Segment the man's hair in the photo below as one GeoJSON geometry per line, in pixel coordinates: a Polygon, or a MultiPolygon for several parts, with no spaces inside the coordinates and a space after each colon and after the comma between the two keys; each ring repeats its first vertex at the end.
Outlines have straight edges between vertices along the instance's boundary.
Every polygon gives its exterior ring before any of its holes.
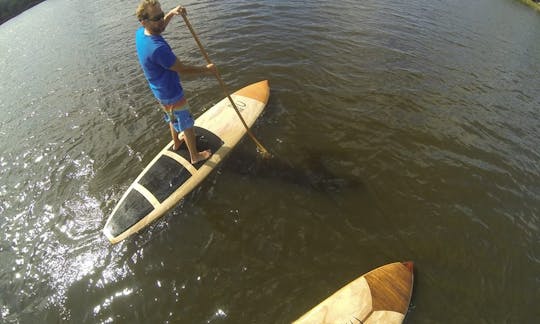
{"type": "Polygon", "coordinates": [[[150,7],[153,7],[160,4],[158,0],[141,0],[141,1],[138,6],[136,11],[136,15],[139,21],[141,21],[149,18],[148,15],[148,10],[146,10],[150,7]]]}

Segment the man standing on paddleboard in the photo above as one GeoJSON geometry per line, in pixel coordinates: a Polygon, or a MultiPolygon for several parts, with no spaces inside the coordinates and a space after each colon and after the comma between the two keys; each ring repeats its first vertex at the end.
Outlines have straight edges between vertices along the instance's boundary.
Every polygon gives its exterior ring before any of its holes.
{"type": "Polygon", "coordinates": [[[137,8],[136,15],[142,26],[136,32],[136,48],[140,63],[151,90],[160,103],[165,113],[165,120],[169,124],[174,143],[173,150],[178,150],[182,142],[178,137],[178,133],[183,131],[185,141],[191,157],[191,163],[195,163],[209,158],[211,154],[210,150],[202,151],[197,151],[194,127],[194,121],[191,115],[187,101],[184,95],[179,75],[186,73],[193,74],[216,73],[215,65],[211,64],[204,66],[194,66],[183,64],[174,54],[170,46],[161,35],[172,18],[177,15],[186,15],[186,9],[180,6],[173,9],[166,14],[162,11],[160,3],[156,0],[142,0],[137,8]]]}

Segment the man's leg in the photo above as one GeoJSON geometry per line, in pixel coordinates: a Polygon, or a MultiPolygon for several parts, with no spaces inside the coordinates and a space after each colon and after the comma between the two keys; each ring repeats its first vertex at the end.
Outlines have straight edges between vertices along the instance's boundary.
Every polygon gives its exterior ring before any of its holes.
{"type": "Polygon", "coordinates": [[[185,139],[190,155],[192,165],[193,164],[207,159],[211,156],[211,152],[210,150],[206,150],[201,152],[198,151],[196,145],[196,141],[194,129],[195,128],[192,127],[188,128],[183,131],[184,135],[184,141],[185,139]]]}
{"type": "Polygon", "coordinates": [[[175,129],[172,123],[169,123],[171,134],[172,138],[174,142],[173,150],[175,151],[178,150],[184,139],[179,139],[178,134],[175,129]]]}

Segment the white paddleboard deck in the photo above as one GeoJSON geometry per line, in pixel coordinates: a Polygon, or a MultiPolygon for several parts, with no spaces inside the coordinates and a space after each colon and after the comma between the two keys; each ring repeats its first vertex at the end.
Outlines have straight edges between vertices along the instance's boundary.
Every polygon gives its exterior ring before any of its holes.
{"type": "MultiPolygon", "coordinates": [[[[224,159],[245,134],[246,130],[228,98],[225,98],[208,110],[195,120],[195,130],[198,149],[203,150],[209,149],[213,152],[210,158],[192,165],[190,161],[189,154],[184,142],[178,151],[172,151],[172,141],[164,147],[135,180],[130,186],[120,200],[109,217],[103,231],[111,243],[116,243],[141,230],[175,206],[186,195],[190,192],[224,159]]],[[[235,103],[248,127],[252,126],[267,104],[270,91],[268,81],[264,80],[245,87],[235,92],[231,96],[235,103]]]]}

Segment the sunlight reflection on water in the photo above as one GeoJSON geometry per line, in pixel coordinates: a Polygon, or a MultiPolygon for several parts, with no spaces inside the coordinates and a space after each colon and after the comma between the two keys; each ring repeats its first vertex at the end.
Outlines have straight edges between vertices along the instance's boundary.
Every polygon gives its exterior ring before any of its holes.
{"type": "MultiPolygon", "coordinates": [[[[267,77],[273,89],[267,111],[253,129],[277,156],[266,170],[248,152],[254,151],[250,140],[242,142],[224,166],[168,215],[126,242],[111,246],[101,232],[109,212],[135,177],[169,138],[154,100],[137,65],[132,36],[138,24],[128,1],[109,2],[47,1],[0,28],[0,66],[4,67],[1,86],[0,143],[0,266],[0,322],[130,322],[290,322],[293,316],[346,280],[384,262],[406,257],[418,259],[419,279],[416,308],[409,314],[416,324],[475,318],[484,323],[506,318],[527,323],[535,306],[540,252],[538,247],[540,180],[538,121],[539,19],[511,0],[460,1],[242,1],[187,1],[192,21],[231,88],[267,77]],[[65,17],[62,24],[49,24],[57,16],[65,17]],[[492,266],[499,259],[505,267],[492,266]],[[463,294],[463,287],[477,288],[463,294]]],[[[214,79],[204,78],[184,82],[196,115],[212,106],[222,95],[214,79]]],[[[182,58],[194,63],[204,62],[187,29],[177,20],[165,35],[182,58]]]]}

